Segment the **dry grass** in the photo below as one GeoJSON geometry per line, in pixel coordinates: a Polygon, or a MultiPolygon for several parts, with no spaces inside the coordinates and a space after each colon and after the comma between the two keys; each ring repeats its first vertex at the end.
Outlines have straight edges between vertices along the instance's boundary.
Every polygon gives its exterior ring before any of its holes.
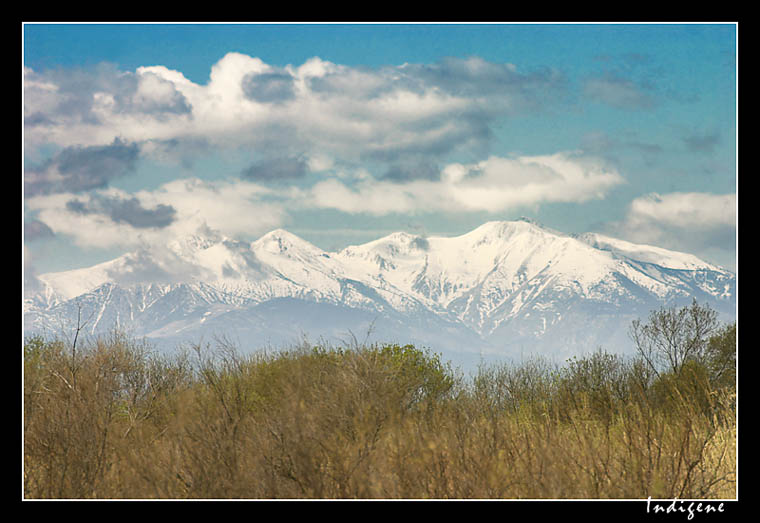
{"type": "Polygon", "coordinates": [[[24,498],[234,499],[305,498],[338,499],[455,499],[692,498],[736,498],[736,423],[731,390],[713,390],[704,382],[702,394],[683,394],[683,384],[655,382],[633,363],[600,353],[560,368],[535,360],[519,366],[487,366],[471,379],[458,376],[434,356],[410,347],[357,347],[350,350],[302,348],[270,355],[240,355],[227,342],[161,359],[124,336],[115,335],[71,354],[62,343],[28,339],[25,349],[24,390],[24,498]]]}

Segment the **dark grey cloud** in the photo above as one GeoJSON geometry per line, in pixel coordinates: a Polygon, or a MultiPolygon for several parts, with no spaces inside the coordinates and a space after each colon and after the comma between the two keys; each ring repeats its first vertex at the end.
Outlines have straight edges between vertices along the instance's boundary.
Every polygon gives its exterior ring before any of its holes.
{"type": "Polygon", "coordinates": [[[93,179],[98,186],[102,186],[99,178],[106,178],[119,176],[128,171],[132,171],[139,154],[139,150],[136,144],[128,144],[116,139],[111,145],[84,147],[70,147],[63,150],[54,160],[59,172],[65,175],[69,175],[73,178],[81,177],[85,179],[83,185],[89,185],[93,179]]]}
{"type": "Polygon", "coordinates": [[[613,73],[606,73],[601,75],[587,78],[583,86],[583,92],[589,98],[595,101],[621,109],[635,110],[650,109],[655,106],[655,99],[652,94],[650,86],[642,82],[613,73]]]}
{"type": "Polygon", "coordinates": [[[400,163],[409,164],[426,157],[426,162],[432,162],[455,151],[467,151],[478,156],[487,155],[494,133],[490,126],[494,114],[478,108],[468,108],[455,115],[445,114],[433,117],[427,117],[398,123],[394,129],[413,138],[405,140],[379,140],[369,143],[357,143],[355,148],[359,151],[359,158],[364,161],[380,161],[390,165],[400,163]],[[456,120],[456,125],[451,125],[452,119],[456,120]]]}
{"type": "Polygon", "coordinates": [[[30,81],[24,91],[27,103],[31,104],[44,99],[45,111],[28,116],[27,125],[38,125],[57,121],[78,122],[93,124],[101,123],[98,113],[94,109],[99,96],[107,95],[113,104],[112,110],[118,113],[139,113],[152,115],[159,119],[167,115],[190,113],[192,108],[186,98],[169,82],[152,73],[139,74],[121,71],[113,64],[102,63],[90,68],[62,68],[30,73],[30,81]],[[56,85],[55,94],[52,98],[49,93],[39,87],[40,82],[56,85]],[[139,92],[140,82],[147,82],[153,84],[147,94],[139,92]],[[150,92],[162,91],[160,96],[152,96],[150,92]]]}
{"type": "Polygon", "coordinates": [[[24,222],[24,238],[29,241],[54,237],[55,235],[51,228],[43,222],[35,219],[24,222]]]}
{"type": "Polygon", "coordinates": [[[639,151],[643,153],[652,155],[659,154],[663,152],[663,147],[658,144],[654,144],[638,141],[629,141],[624,144],[629,147],[639,151]]]}
{"type": "MultiPolygon", "coordinates": [[[[245,267],[246,272],[254,271],[256,273],[264,275],[264,268],[261,263],[250,249],[249,245],[245,242],[241,242],[233,240],[225,240],[224,245],[235,257],[238,261],[242,261],[245,267]]],[[[223,275],[233,277],[239,277],[240,273],[226,263],[223,269],[223,275]]]]}
{"type": "Polygon", "coordinates": [[[105,187],[113,179],[124,176],[134,171],[139,155],[139,148],[135,143],[130,144],[117,139],[112,144],[103,146],[78,147],[78,146],[65,148],[37,169],[27,169],[24,174],[24,182],[25,196],[66,192],[80,192],[105,187]]]}
{"type": "Polygon", "coordinates": [[[88,205],[86,203],[79,200],[71,200],[66,203],[66,209],[71,212],[78,214],[86,214],[101,213],[93,209],[88,205]]]}
{"type": "Polygon", "coordinates": [[[399,77],[389,75],[383,70],[378,71],[362,67],[336,69],[319,76],[310,77],[306,78],[306,85],[311,92],[321,95],[331,95],[346,96],[352,99],[361,101],[378,97],[398,87],[399,77]]]}
{"type": "Polygon", "coordinates": [[[130,75],[130,90],[115,99],[121,112],[136,112],[154,116],[159,119],[163,119],[168,116],[172,115],[191,114],[192,106],[182,93],[176,90],[172,83],[152,73],[145,73],[139,77],[135,75],[130,75]],[[151,83],[153,88],[163,91],[161,96],[140,95],[137,91],[140,82],[151,83]]]}
{"type": "Polygon", "coordinates": [[[307,174],[308,170],[307,162],[303,158],[297,157],[282,157],[263,160],[248,167],[241,172],[241,176],[247,179],[256,181],[273,182],[284,180],[301,178],[307,174]]]}
{"type": "Polygon", "coordinates": [[[170,205],[158,204],[155,208],[151,209],[144,208],[135,197],[124,200],[109,200],[112,204],[109,215],[114,222],[121,223],[127,223],[132,226],[138,228],[162,228],[172,224],[175,220],[176,213],[176,209],[170,205]]]}
{"type": "Polygon", "coordinates": [[[149,157],[162,163],[166,163],[178,165],[186,169],[192,169],[197,160],[213,152],[214,150],[213,146],[208,139],[202,137],[193,136],[189,137],[176,137],[168,139],[161,139],[147,140],[141,144],[141,155],[145,157],[149,157]]]}
{"type": "Polygon", "coordinates": [[[371,99],[399,89],[419,93],[425,92],[433,88],[445,94],[473,98],[485,97],[491,101],[508,102],[510,109],[515,111],[547,105],[566,94],[567,82],[563,74],[553,69],[546,68],[528,72],[520,72],[513,64],[488,62],[477,57],[463,58],[448,57],[433,64],[405,64],[401,66],[384,68],[377,71],[358,68],[347,70],[340,69],[319,77],[311,78],[307,84],[313,92],[347,94],[356,99],[371,99]]]}
{"type": "Polygon", "coordinates": [[[30,82],[25,82],[24,94],[26,104],[33,104],[38,100],[44,101],[45,113],[37,116],[34,121],[39,122],[41,117],[54,121],[76,121],[93,124],[100,123],[100,119],[93,110],[94,106],[96,93],[118,93],[128,88],[129,81],[118,81],[118,72],[115,66],[111,64],[101,64],[93,68],[88,69],[78,68],[58,68],[31,74],[30,82]],[[39,84],[50,84],[55,85],[54,97],[46,90],[38,87],[39,84]]]}
{"type": "MultiPolygon", "coordinates": [[[[442,101],[448,96],[460,98],[461,103],[452,104],[449,110],[443,102],[439,110],[396,121],[393,128],[403,140],[389,134],[376,134],[369,141],[362,137],[356,138],[367,143],[357,145],[362,159],[394,162],[398,157],[407,160],[416,156],[440,158],[454,151],[467,151],[478,154],[487,154],[494,135],[492,124],[496,119],[515,114],[546,110],[568,96],[566,77],[554,70],[548,69],[523,72],[511,64],[490,62],[477,58],[447,58],[433,64],[408,64],[376,70],[352,68],[340,68],[321,77],[309,80],[311,91],[351,101],[345,106],[353,108],[347,116],[361,115],[361,106],[355,104],[366,100],[368,108],[374,106],[370,103],[394,92],[408,92],[426,96],[435,93],[442,101]]],[[[381,114],[372,114],[372,118],[382,118],[381,114]]]]}
{"type": "Polygon", "coordinates": [[[244,94],[250,99],[258,102],[267,103],[281,103],[293,99],[295,95],[294,77],[286,71],[278,71],[265,73],[247,75],[243,80],[242,86],[244,94]]]}
{"type": "Polygon", "coordinates": [[[66,202],[66,208],[71,212],[84,215],[93,214],[99,214],[107,216],[116,223],[125,223],[136,228],[162,228],[172,224],[175,220],[176,210],[170,205],[160,204],[152,209],[144,208],[136,197],[123,199],[115,197],[94,196],[86,203],[76,199],[66,202]]]}
{"type": "Polygon", "coordinates": [[[24,126],[27,127],[41,126],[46,125],[51,125],[55,122],[42,112],[38,111],[27,115],[24,118],[24,126]]]}
{"type": "Polygon", "coordinates": [[[391,165],[381,178],[397,182],[402,182],[416,180],[428,180],[435,181],[440,180],[440,170],[435,164],[424,162],[418,162],[411,164],[397,164],[391,165]]]}
{"type": "Polygon", "coordinates": [[[430,247],[429,242],[427,239],[421,236],[417,236],[410,242],[411,246],[417,249],[425,251],[429,250],[430,247]]]}
{"type": "Polygon", "coordinates": [[[461,59],[457,58],[446,58],[437,63],[428,65],[422,64],[404,66],[403,70],[408,80],[412,79],[427,87],[434,86],[447,93],[459,96],[474,97],[484,96],[509,97],[519,102],[519,106],[548,104],[550,100],[547,95],[559,95],[566,89],[566,81],[563,75],[555,70],[546,68],[529,72],[520,72],[513,64],[488,62],[478,58],[461,59]]]}
{"type": "Polygon", "coordinates": [[[720,137],[718,133],[697,133],[684,137],[683,140],[689,150],[693,152],[704,152],[708,153],[713,151],[716,146],[720,143],[720,137]]]}
{"type": "Polygon", "coordinates": [[[228,263],[224,262],[226,263],[222,266],[222,274],[224,277],[231,278],[240,279],[241,277],[240,273],[234,269],[228,263]]]}
{"type": "Polygon", "coordinates": [[[582,136],[580,140],[581,146],[583,150],[589,152],[597,154],[610,152],[618,147],[619,143],[611,137],[606,132],[589,132],[582,136]]]}
{"type": "Polygon", "coordinates": [[[652,55],[637,53],[624,53],[617,55],[605,55],[597,57],[597,61],[601,66],[601,70],[585,79],[582,84],[582,92],[588,99],[617,108],[628,110],[649,110],[654,108],[665,98],[683,98],[685,93],[681,92],[673,92],[668,86],[670,82],[664,81],[671,72],[667,65],[659,62],[652,55]]]}
{"type": "Polygon", "coordinates": [[[658,144],[649,143],[639,140],[635,135],[627,137],[623,139],[613,138],[606,133],[602,132],[592,132],[585,135],[581,138],[581,146],[583,150],[590,153],[604,155],[625,149],[630,149],[646,155],[656,155],[663,152],[663,147],[658,144]]]}

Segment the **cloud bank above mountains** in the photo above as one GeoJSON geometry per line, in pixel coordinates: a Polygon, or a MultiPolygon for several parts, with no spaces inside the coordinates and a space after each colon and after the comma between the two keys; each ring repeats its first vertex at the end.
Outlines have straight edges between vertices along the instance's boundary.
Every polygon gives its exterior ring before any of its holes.
{"type": "MultiPolygon", "coordinates": [[[[443,59],[431,64],[405,64],[372,68],[341,65],[315,57],[299,65],[276,66],[242,53],[230,52],[213,65],[206,84],[193,83],[180,72],[160,65],[143,66],[129,72],[107,63],[91,69],[24,70],[24,195],[29,239],[64,235],[80,247],[123,248],[159,243],[206,226],[232,236],[256,236],[288,222],[294,212],[323,210],[374,217],[442,213],[503,213],[555,203],[575,204],[602,199],[629,182],[613,162],[583,150],[554,150],[538,156],[494,150],[496,128],[513,117],[554,112],[573,104],[567,75],[553,67],[523,70],[510,63],[493,63],[477,57],[443,59]],[[172,166],[186,175],[134,190],[121,189],[120,182],[142,176],[144,164],[172,166]],[[212,175],[193,166],[207,155],[235,158],[235,168],[221,166],[212,175]]],[[[735,229],[735,196],[692,192],[631,200],[626,219],[613,226],[640,241],[668,239],[696,223],[678,208],[688,205],[704,231],[735,229]]],[[[647,110],[653,106],[651,89],[610,74],[586,78],[580,93],[602,104],[629,110],[647,110]]],[[[690,148],[707,149],[716,141],[709,135],[687,142],[690,148]]]]}
{"type": "Polygon", "coordinates": [[[183,144],[192,146],[199,141],[218,147],[272,148],[281,154],[294,151],[308,155],[318,152],[348,159],[400,158],[447,153],[452,150],[486,144],[491,133],[490,124],[504,115],[543,107],[564,92],[562,74],[549,70],[524,74],[509,64],[493,64],[478,58],[447,59],[432,65],[406,64],[375,69],[348,67],[314,58],[299,66],[275,67],[248,55],[230,52],[212,67],[207,85],[193,83],[180,72],[161,66],[141,67],[131,73],[104,66],[90,72],[40,72],[24,69],[25,98],[25,136],[28,147],[49,142],[64,147],[92,147],[122,140],[128,143],[183,144]]]}

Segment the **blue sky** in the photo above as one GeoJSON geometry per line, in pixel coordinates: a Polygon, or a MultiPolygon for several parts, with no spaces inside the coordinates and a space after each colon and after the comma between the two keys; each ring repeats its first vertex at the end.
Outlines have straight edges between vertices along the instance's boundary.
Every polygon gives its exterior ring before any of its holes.
{"type": "Polygon", "coordinates": [[[104,261],[126,251],[209,229],[247,241],[280,226],[326,249],[337,249],[401,230],[432,235],[459,235],[486,221],[527,216],[566,233],[594,231],[632,241],[687,251],[735,271],[737,167],[737,25],[729,24],[25,24],[23,33],[24,263],[29,274],[77,268],[104,261]]]}

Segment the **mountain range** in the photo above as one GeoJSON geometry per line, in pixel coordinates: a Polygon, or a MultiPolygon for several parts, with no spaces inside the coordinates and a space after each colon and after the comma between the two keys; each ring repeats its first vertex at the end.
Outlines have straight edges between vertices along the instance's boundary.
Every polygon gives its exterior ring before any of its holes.
{"type": "Polygon", "coordinates": [[[162,247],[142,248],[93,267],[40,275],[26,290],[23,309],[25,333],[57,335],[73,332],[79,322],[90,336],[117,328],[166,348],[224,336],[246,350],[292,345],[305,339],[335,344],[366,341],[409,343],[435,351],[454,362],[466,365],[480,359],[536,355],[564,358],[601,347],[614,353],[632,350],[627,334],[632,319],[645,319],[652,309],[697,301],[714,307],[725,321],[736,318],[736,274],[688,254],[624,241],[594,233],[571,235],[552,230],[528,219],[514,221],[492,221],[458,237],[425,236],[399,232],[336,252],[328,252],[282,229],[273,230],[252,243],[242,242],[211,232],[189,236],[162,247]]]}

